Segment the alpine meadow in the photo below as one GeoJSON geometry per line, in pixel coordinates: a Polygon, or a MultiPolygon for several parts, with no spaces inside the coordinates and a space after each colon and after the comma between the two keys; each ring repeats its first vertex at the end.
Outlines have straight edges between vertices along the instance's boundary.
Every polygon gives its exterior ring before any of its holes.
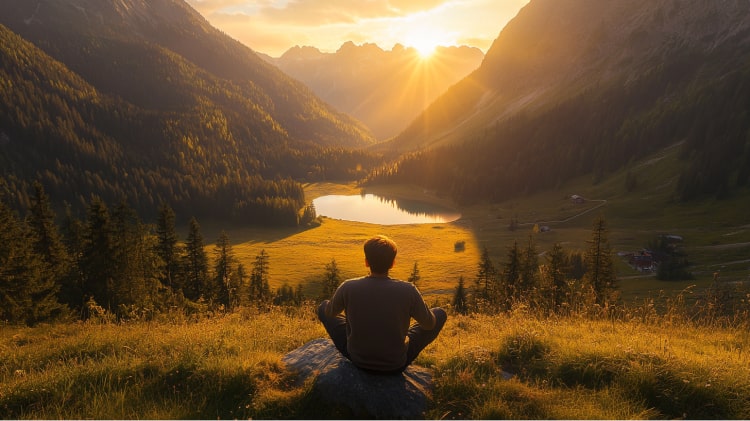
{"type": "MultiPolygon", "coordinates": [[[[290,2],[151,0],[3,0],[0,11],[0,419],[343,419],[383,417],[363,409],[380,398],[372,394],[342,405],[323,390],[323,371],[305,378],[291,368],[288,355],[328,335],[317,307],[345,281],[369,273],[362,244],[380,234],[396,241],[399,250],[389,276],[415,284],[429,307],[443,307],[449,316],[440,334],[412,364],[429,375],[419,419],[749,419],[750,411],[750,5],[746,0],[530,0],[503,26],[486,52],[466,41],[443,46],[454,27],[416,27],[417,19],[469,3],[444,0],[427,5],[382,0],[349,4],[290,2]],[[353,32],[335,53],[299,44],[277,58],[244,44],[208,20],[209,15],[234,22],[265,6],[265,18],[280,18],[276,41],[292,39],[282,25],[359,21],[363,30],[390,17],[412,36],[388,50],[353,32]]],[[[335,385],[337,392],[357,393],[389,380],[354,377],[335,385]]],[[[385,418],[415,418],[398,410],[385,418]]],[[[381,391],[387,400],[399,400],[392,390],[381,391]]],[[[412,393],[404,370],[403,393],[412,393]]]]}

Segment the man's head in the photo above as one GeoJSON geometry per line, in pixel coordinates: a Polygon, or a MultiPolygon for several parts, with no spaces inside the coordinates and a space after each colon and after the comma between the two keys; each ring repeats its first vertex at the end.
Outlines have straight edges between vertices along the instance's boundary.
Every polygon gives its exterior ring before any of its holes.
{"type": "Polygon", "coordinates": [[[382,235],[378,235],[366,241],[364,245],[365,259],[373,274],[387,274],[390,269],[393,265],[397,252],[397,247],[395,242],[387,237],[382,235]]]}

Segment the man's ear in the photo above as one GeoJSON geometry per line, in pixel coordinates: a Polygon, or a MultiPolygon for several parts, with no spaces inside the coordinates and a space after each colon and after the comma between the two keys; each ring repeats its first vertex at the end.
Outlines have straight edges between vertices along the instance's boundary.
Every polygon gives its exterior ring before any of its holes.
{"type": "Polygon", "coordinates": [[[395,257],[390,267],[388,268],[391,269],[395,266],[395,261],[396,263],[395,257]]]}
{"type": "Polygon", "coordinates": [[[365,257],[365,266],[369,268],[370,266],[369,262],[365,257]]]}

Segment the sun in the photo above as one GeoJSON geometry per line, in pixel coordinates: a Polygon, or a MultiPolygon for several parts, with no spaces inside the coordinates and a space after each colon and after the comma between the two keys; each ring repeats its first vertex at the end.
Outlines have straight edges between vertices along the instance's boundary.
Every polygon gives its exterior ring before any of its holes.
{"type": "Polygon", "coordinates": [[[418,39],[413,41],[409,42],[409,46],[414,48],[417,52],[420,58],[424,60],[429,59],[433,55],[436,50],[438,46],[435,42],[429,39],[418,39]]]}
{"type": "Polygon", "coordinates": [[[414,48],[417,52],[422,60],[426,60],[432,57],[438,46],[442,45],[446,43],[445,34],[438,30],[431,28],[422,26],[420,27],[415,27],[404,35],[403,43],[408,47],[414,48]]]}

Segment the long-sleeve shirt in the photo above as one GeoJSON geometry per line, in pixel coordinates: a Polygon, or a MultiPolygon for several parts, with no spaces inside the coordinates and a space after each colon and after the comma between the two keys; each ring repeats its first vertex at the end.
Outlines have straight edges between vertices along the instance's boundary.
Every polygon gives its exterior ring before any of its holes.
{"type": "Polygon", "coordinates": [[[345,281],[338,288],[326,309],[326,316],[334,317],[344,311],[347,319],[347,349],[353,362],[360,368],[384,371],[396,370],[404,366],[406,362],[408,345],[408,334],[411,318],[417,321],[422,329],[429,330],[433,329],[436,322],[434,316],[424,301],[416,286],[411,283],[390,278],[368,276],[345,281]]]}

